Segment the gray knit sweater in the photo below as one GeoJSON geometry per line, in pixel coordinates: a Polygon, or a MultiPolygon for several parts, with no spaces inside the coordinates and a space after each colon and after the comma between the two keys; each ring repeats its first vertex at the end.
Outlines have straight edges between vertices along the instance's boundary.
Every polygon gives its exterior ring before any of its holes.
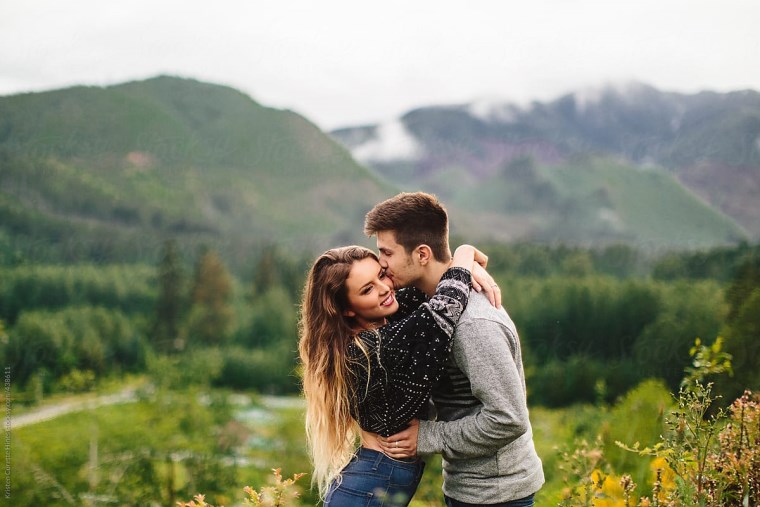
{"type": "Polygon", "coordinates": [[[455,331],[451,356],[444,375],[432,394],[438,420],[420,422],[418,441],[418,454],[443,454],[444,494],[465,503],[492,504],[523,498],[539,490],[544,481],[542,463],[535,451],[526,400],[526,391],[519,338],[513,322],[503,308],[494,309],[483,294],[473,293],[455,331]]]}

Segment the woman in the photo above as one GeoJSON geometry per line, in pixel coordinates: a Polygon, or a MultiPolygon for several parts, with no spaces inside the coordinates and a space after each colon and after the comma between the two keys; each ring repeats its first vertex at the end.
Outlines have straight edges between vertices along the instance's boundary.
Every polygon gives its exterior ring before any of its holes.
{"type": "Polygon", "coordinates": [[[373,252],[363,247],[353,246],[329,250],[317,259],[307,277],[301,312],[299,352],[303,365],[303,386],[307,404],[306,424],[307,438],[314,466],[312,481],[318,485],[326,507],[349,505],[407,505],[419,482],[424,464],[418,457],[400,461],[382,454],[379,444],[368,432],[388,436],[405,428],[412,419],[423,414],[433,385],[441,375],[450,347],[454,328],[468,301],[472,270],[477,261],[485,266],[487,258],[473,247],[465,245],[456,250],[449,269],[442,277],[434,296],[427,301],[423,293],[415,289],[403,289],[396,293],[373,252]],[[356,451],[355,442],[360,437],[360,428],[365,430],[360,448],[356,451]]]}

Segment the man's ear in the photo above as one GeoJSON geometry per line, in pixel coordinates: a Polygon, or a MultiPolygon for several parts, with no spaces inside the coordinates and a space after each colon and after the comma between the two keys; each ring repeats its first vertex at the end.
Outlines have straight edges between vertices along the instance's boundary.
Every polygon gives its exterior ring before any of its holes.
{"type": "Polygon", "coordinates": [[[427,244],[420,245],[414,250],[413,255],[415,259],[421,266],[425,266],[433,260],[432,250],[427,244]]]}

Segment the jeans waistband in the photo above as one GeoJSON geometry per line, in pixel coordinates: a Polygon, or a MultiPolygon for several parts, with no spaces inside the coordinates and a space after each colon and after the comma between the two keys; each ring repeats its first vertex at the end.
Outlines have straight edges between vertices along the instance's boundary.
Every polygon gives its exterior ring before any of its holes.
{"type": "Polygon", "coordinates": [[[419,457],[399,459],[392,458],[376,450],[363,447],[359,447],[355,454],[360,459],[370,461],[375,461],[377,466],[381,461],[386,460],[397,466],[406,467],[413,469],[418,467],[422,461],[419,457]]]}

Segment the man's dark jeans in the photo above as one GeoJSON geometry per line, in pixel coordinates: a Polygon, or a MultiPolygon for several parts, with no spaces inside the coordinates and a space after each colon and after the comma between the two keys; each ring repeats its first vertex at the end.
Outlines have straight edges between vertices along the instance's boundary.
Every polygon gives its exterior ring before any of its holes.
{"type": "Polygon", "coordinates": [[[534,503],[534,494],[524,498],[496,504],[474,504],[462,502],[453,499],[446,496],[445,500],[447,507],[533,507],[534,503]]]}

